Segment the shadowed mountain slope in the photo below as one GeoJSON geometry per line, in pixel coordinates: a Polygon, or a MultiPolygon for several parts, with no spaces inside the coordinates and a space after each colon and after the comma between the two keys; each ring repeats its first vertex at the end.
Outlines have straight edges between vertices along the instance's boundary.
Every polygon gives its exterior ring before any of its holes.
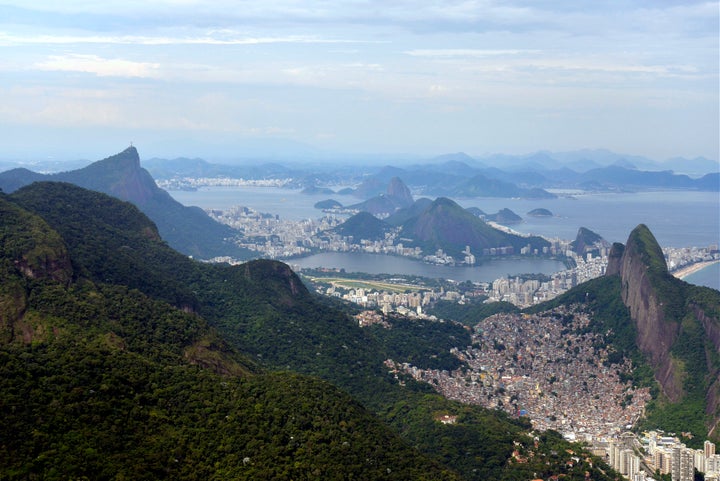
{"type": "Polygon", "coordinates": [[[467,245],[475,255],[482,255],[485,249],[505,247],[510,247],[514,252],[519,254],[521,249],[529,245],[533,249],[540,249],[550,244],[546,241],[538,237],[523,237],[503,232],[492,227],[450,199],[444,198],[438,198],[419,215],[410,219],[403,223],[400,235],[402,238],[411,239],[426,252],[431,253],[438,249],[442,249],[447,253],[453,256],[460,255],[467,245]]]}
{"type": "MultiPolygon", "coordinates": [[[[360,328],[358,322],[314,297],[286,264],[257,260],[238,266],[202,264],[174,252],[158,238],[151,222],[131,204],[68,184],[36,183],[0,200],[17,214],[0,217],[2,247],[0,309],[7,334],[0,344],[0,477],[11,479],[39,478],[148,479],[513,479],[529,469],[549,475],[567,473],[568,443],[547,434],[535,448],[528,421],[447,400],[407,378],[401,387],[382,364],[391,355],[403,362],[423,349],[423,358],[434,361],[421,337],[426,331],[398,322],[392,334],[360,328]],[[15,260],[33,256],[62,274],[60,283],[52,275],[29,277],[15,260]],[[536,451],[539,462],[530,467],[509,463],[516,442],[536,451]],[[439,412],[458,416],[454,426],[436,421],[439,412]],[[353,397],[324,382],[286,371],[315,375],[338,386],[353,397]],[[258,366],[285,371],[272,374],[260,373],[258,366]],[[100,260],[118,257],[105,267],[100,260]],[[18,221],[31,225],[16,230],[18,221]]],[[[594,479],[610,479],[586,462],[572,469],[591,472],[594,479]]],[[[445,346],[448,333],[438,327],[433,334],[445,346]]]]}
{"type": "Polygon", "coordinates": [[[647,419],[641,422],[641,428],[659,428],[672,432],[691,432],[701,444],[706,435],[719,440],[717,426],[720,419],[720,292],[710,288],[691,285],[670,275],[661,249],[650,230],[642,223],[632,231],[625,245],[616,242],[612,247],[605,276],[580,285],[550,302],[528,309],[534,313],[550,306],[587,303],[593,312],[593,322],[589,328],[594,331],[607,333],[617,354],[631,359],[635,368],[635,382],[653,387],[653,400],[647,407],[647,419]]]}
{"type": "Polygon", "coordinates": [[[168,193],[158,187],[148,172],[141,167],[137,150],[132,146],[120,153],[93,163],[81,169],[54,174],[44,175],[20,169],[0,173],[0,187],[5,193],[10,193],[25,185],[41,180],[59,181],[68,182],[92,190],[105,193],[134,204],[154,221],[162,237],[175,249],[182,253],[204,259],[226,255],[230,255],[240,258],[248,258],[248,252],[237,247],[229,239],[239,236],[236,231],[211,219],[202,209],[195,207],[187,207],[174,200],[168,193]]]}

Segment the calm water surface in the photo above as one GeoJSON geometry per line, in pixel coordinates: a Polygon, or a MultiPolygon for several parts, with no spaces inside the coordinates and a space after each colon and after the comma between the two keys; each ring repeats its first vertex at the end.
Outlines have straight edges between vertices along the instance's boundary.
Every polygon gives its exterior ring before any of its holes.
{"type": "Polygon", "coordinates": [[[343,268],[348,272],[361,272],[373,274],[396,274],[413,275],[459,281],[490,282],[502,277],[525,273],[537,273],[550,274],[565,269],[564,264],[559,261],[543,259],[500,259],[487,261],[478,266],[446,266],[430,264],[404,257],[365,253],[322,253],[302,258],[288,260],[288,265],[306,268],[328,267],[343,268]]]}
{"type": "MultiPolygon", "coordinates": [[[[491,198],[455,199],[463,207],[477,207],[488,213],[494,213],[503,208],[509,208],[523,218],[523,222],[511,227],[517,231],[564,239],[574,239],[580,227],[585,227],[599,234],[610,242],[625,242],[632,229],[642,222],[648,226],[662,247],[680,247],[716,245],[720,243],[720,198],[718,193],[669,191],[619,194],[580,194],[548,200],[505,199],[491,198]],[[544,208],[553,212],[553,217],[533,218],[526,213],[535,208],[544,208]]],[[[370,273],[403,273],[458,280],[488,281],[507,275],[529,272],[550,273],[563,269],[563,265],[557,261],[517,260],[503,260],[491,261],[479,267],[460,267],[434,266],[407,258],[354,253],[325,253],[291,261],[304,267],[334,267],[370,273]]],[[[281,219],[298,220],[322,217],[323,212],[313,207],[316,202],[332,198],[347,206],[359,200],[348,196],[307,195],[295,190],[266,187],[213,187],[191,192],[171,191],[171,195],[184,205],[194,205],[204,208],[226,209],[235,206],[246,206],[265,213],[278,214],[281,219]]],[[[685,278],[688,282],[720,288],[720,276],[717,264],[685,278]]]]}
{"type": "Polygon", "coordinates": [[[715,263],[682,279],[689,283],[697,285],[709,287],[720,290],[720,263],[715,263]]]}
{"type": "MultiPolygon", "coordinates": [[[[475,206],[488,213],[494,213],[503,208],[509,208],[523,218],[523,223],[512,226],[516,231],[564,239],[574,239],[580,227],[585,227],[597,233],[610,242],[625,242],[632,229],[642,222],[648,226],[663,247],[707,246],[720,243],[720,198],[717,192],[682,192],[672,191],[619,194],[584,194],[547,200],[506,199],[490,198],[455,199],[463,207],[475,206]],[[546,208],[555,215],[547,218],[532,218],[526,213],[535,208],[546,208]]],[[[313,207],[316,202],[332,198],[347,206],[359,200],[348,196],[307,195],[295,190],[265,187],[211,187],[192,192],[180,191],[170,191],[171,195],[184,205],[194,205],[204,208],[226,209],[238,205],[249,207],[261,212],[279,214],[282,219],[297,220],[321,217],[323,212],[313,207]]]]}

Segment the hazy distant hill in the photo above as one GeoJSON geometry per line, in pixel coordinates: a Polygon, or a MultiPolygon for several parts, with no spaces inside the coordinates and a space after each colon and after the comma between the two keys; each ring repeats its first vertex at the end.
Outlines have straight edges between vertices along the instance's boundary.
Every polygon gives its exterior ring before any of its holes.
{"type": "Polygon", "coordinates": [[[400,209],[407,208],[413,204],[413,198],[411,192],[399,177],[392,177],[387,186],[385,193],[372,197],[360,203],[347,206],[348,209],[353,209],[368,212],[374,215],[389,215],[400,209]]]}
{"type": "Polygon", "coordinates": [[[504,225],[511,225],[519,223],[523,220],[521,217],[511,210],[507,208],[503,208],[494,214],[486,214],[485,219],[504,225]]]}
{"type": "Polygon", "coordinates": [[[606,241],[598,234],[584,227],[580,227],[574,241],[570,245],[571,250],[577,254],[583,256],[590,252],[597,256],[599,254],[598,249],[602,247],[610,248],[610,244],[606,241]]]}
{"type": "Polygon", "coordinates": [[[103,192],[134,204],[154,221],[161,235],[172,247],[185,254],[204,259],[229,255],[239,258],[249,258],[249,252],[239,248],[230,240],[239,235],[236,231],[211,219],[202,209],[195,207],[186,207],[176,201],[165,191],[157,187],[153,179],[145,169],[141,168],[138,153],[133,146],[120,153],[93,163],[81,169],[55,174],[43,175],[21,169],[0,173],[0,188],[8,194],[23,186],[39,180],[63,181],[72,183],[88,189],[103,192]]]}
{"type": "Polygon", "coordinates": [[[548,242],[538,237],[521,237],[503,232],[492,227],[450,199],[444,198],[438,198],[418,215],[404,222],[399,236],[412,241],[423,249],[424,253],[431,254],[440,249],[453,256],[459,256],[467,245],[476,256],[482,256],[485,249],[503,247],[511,247],[514,253],[519,254],[521,249],[529,245],[533,249],[537,249],[541,251],[543,247],[549,246],[548,242]]]}
{"type": "Polygon", "coordinates": [[[338,234],[347,237],[352,237],[356,243],[363,239],[372,241],[384,239],[386,233],[393,227],[367,212],[360,212],[347,219],[345,222],[332,230],[338,234]]]}
{"type": "Polygon", "coordinates": [[[544,208],[537,208],[532,210],[528,212],[527,211],[527,215],[534,217],[552,217],[553,213],[549,210],[544,208]]]}
{"type": "Polygon", "coordinates": [[[293,170],[278,163],[259,162],[242,165],[234,165],[211,163],[199,158],[190,159],[186,158],[166,159],[154,159],[143,160],[142,165],[157,179],[170,179],[174,177],[224,177],[253,179],[276,178],[287,178],[297,175],[293,170]]]}
{"type": "Polygon", "coordinates": [[[555,195],[538,188],[534,189],[529,189],[521,188],[514,184],[500,180],[489,178],[482,174],[477,174],[471,178],[448,189],[447,194],[454,197],[511,197],[534,198],[555,198],[555,195]]]}

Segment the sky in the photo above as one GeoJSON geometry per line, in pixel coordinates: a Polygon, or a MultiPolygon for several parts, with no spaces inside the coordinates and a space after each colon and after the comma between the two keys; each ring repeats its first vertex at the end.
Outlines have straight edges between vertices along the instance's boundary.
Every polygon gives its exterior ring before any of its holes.
{"type": "Polygon", "coordinates": [[[627,0],[599,1],[555,0],[323,0],[319,1],[69,0],[0,0],[0,159],[102,159],[135,144],[142,158],[187,156],[211,159],[260,155],[341,157],[370,154],[430,156],[462,151],[472,155],[507,154],[599,148],[661,160],[677,156],[718,158],[720,147],[719,93],[720,5],[719,1],[627,0]]]}

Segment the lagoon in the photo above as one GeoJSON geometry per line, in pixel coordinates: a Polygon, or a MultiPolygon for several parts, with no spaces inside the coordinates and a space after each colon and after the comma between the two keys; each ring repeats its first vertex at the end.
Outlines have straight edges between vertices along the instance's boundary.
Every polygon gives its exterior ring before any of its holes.
{"type": "MultiPolygon", "coordinates": [[[[661,191],[657,192],[586,194],[576,194],[548,200],[489,198],[454,199],[465,208],[475,206],[490,214],[506,207],[512,210],[523,218],[523,222],[511,227],[519,232],[540,235],[552,238],[574,239],[580,227],[585,227],[599,234],[608,241],[625,243],[632,229],[642,223],[647,224],[662,247],[703,247],[720,243],[720,198],[717,192],[661,191]],[[526,214],[534,208],[545,208],[554,213],[553,217],[534,218],[526,214]]],[[[211,187],[192,191],[169,191],[171,195],[184,205],[194,205],[203,208],[225,209],[235,206],[246,206],[265,213],[278,214],[281,219],[296,220],[319,218],[324,214],[313,207],[316,202],[333,197],[345,206],[358,202],[357,198],[346,196],[308,195],[296,190],[268,187],[211,187]]]]}
{"type": "MultiPolygon", "coordinates": [[[[574,239],[580,226],[589,228],[611,242],[625,243],[632,229],[641,223],[647,224],[662,247],[703,247],[720,244],[720,198],[717,192],[655,191],[634,193],[586,193],[563,195],[556,199],[538,200],[491,198],[455,199],[463,207],[477,207],[490,214],[507,207],[522,217],[524,222],[511,227],[522,233],[542,235],[549,238],[574,239]],[[545,208],[554,213],[553,217],[534,218],[526,214],[534,208],[545,208]]],[[[411,274],[429,277],[486,282],[508,275],[523,273],[541,273],[550,274],[565,268],[559,261],[527,259],[496,259],[474,267],[435,266],[407,258],[359,253],[324,253],[289,261],[303,267],[333,267],[369,273],[411,274]]],[[[359,200],[350,196],[306,195],[300,191],[273,187],[249,187],[210,187],[192,191],[169,191],[171,195],[182,204],[223,210],[235,206],[246,206],[260,212],[276,214],[282,219],[295,220],[318,218],[324,215],[322,211],[314,208],[315,202],[333,198],[347,206],[359,200]]],[[[720,288],[720,275],[717,264],[684,279],[691,283],[716,288],[720,288]]]]}
{"type": "Polygon", "coordinates": [[[487,260],[477,266],[449,266],[430,264],[405,257],[366,253],[331,252],[317,254],[302,258],[292,259],[285,261],[293,267],[309,268],[326,267],[342,268],[347,272],[362,272],[372,274],[389,274],[412,275],[458,281],[491,282],[499,278],[525,273],[540,273],[549,275],[564,269],[564,265],[561,261],[546,259],[522,258],[497,259],[487,260]]]}

